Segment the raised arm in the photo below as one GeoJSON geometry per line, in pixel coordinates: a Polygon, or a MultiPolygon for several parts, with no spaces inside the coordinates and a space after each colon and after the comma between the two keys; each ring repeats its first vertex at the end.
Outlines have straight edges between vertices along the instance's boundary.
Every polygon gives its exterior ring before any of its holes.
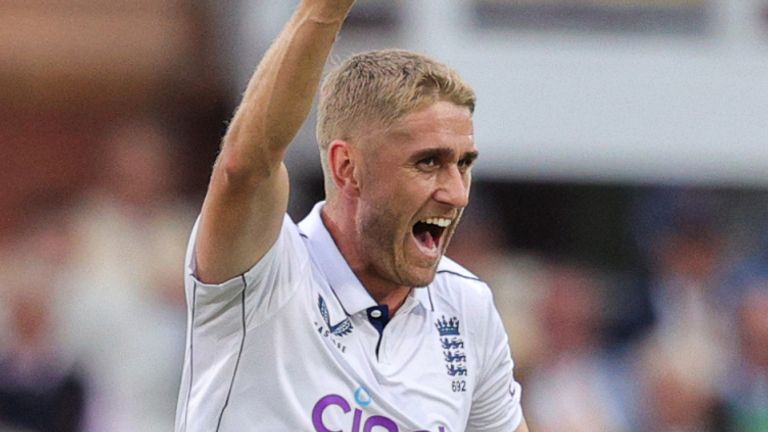
{"type": "Polygon", "coordinates": [[[215,164],[202,210],[196,245],[197,277],[206,283],[220,283],[246,271],[264,255],[274,242],[279,232],[288,201],[288,176],[283,161],[286,149],[307,117],[326,61],[339,30],[354,0],[302,0],[292,17],[264,57],[250,81],[242,101],[224,138],[220,154],[215,164]]]}

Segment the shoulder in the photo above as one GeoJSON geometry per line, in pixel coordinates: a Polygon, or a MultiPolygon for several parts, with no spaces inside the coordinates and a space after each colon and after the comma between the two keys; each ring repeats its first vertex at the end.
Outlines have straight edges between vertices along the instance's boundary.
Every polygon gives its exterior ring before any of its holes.
{"type": "Polygon", "coordinates": [[[486,283],[476,275],[458,263],[447,257],[443,257],[440,261],[436,273],[436,280],[439,280],[445,284],[451,284],[464,285],[478,289],[488,288],[486,283]]]}
{"type": "MultiPolygon", "coordinates": [[[[278,236],[265,254],[246,271],[239,275],[235,275],[225,284],[213,284],[212,286],[225,285],[234,281],[238,283],[244,279],[249,283],[257,280],[274,278],[274,272],[281,269],[296,270],[302,266],[306,266],[309,260],[306,244],[298,228],[289,215],[285,214],[278,236]]],[[[196,257],[196,242],[200,220],[199,215],[193,226],[187,246],[187,250],[185,262],[186,266],[185,277],[197,285],[207,285],[197,280],[196,257]]]]}
{"type": "Polygon", "coordinates": [[[437,297],[455,306],[459,306],[468,307],[474,309],[492,306],[492,295],[488,284],[466,268],[449,258],[443,257],[439,264],[433,284],[437,297]]]}
{"type": "Polygon", "coordinates": [[[438,264],[437,275],[446,275],[455,276],[467,280],[482,282],[480,278],[476,275],[455,261],[447,257],[443,257],[438,264]]]}

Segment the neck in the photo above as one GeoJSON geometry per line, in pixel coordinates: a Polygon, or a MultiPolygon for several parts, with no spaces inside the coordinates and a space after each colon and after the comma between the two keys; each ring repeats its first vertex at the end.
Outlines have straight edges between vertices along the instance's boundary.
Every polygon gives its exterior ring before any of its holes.
{"type": "Polygon", "coordinates": [[[399,308],[403,305],[412,288],[399,286],[393,289],[389,288],[385,290],[379,291],[372,289],[361,278],[361,281],[366,288],[366,289],[378,304],[382,305],[387,304],[390,315],[394,315],[399,308]]]}
{"type": "Polygon", "coordinates": [[[381,277],[362,257],[364,256],[359,249],[360,243],[357,238],[357,231],[354,225],[354,209],[336,201],[326,203],[321,213],[322,220],[343,257],[355,275],[378,305],[387,305],[392,316],[403,304],[413,288],[396,284],[381,277]]]}

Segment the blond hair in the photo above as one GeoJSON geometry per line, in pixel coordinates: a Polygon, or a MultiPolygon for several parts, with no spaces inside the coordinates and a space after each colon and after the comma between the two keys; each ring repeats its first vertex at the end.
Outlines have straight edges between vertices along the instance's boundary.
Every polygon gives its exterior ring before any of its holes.
{"type": "Polygon", "coordinates": [[[343,62],[326,76],[321,87],[316,129],[317,139],[320,148],[322,164],[326,179],[326,194],[331,183],[326,154],[328,147],[333,140],[357,140],[361,134],[374,128],[386,128],[404,116],[440,100],[446,100],[474,111],[476,97],[473,89],[451,68],[426,56],[405,50],[388,49],[357,54],[343,62]]]}

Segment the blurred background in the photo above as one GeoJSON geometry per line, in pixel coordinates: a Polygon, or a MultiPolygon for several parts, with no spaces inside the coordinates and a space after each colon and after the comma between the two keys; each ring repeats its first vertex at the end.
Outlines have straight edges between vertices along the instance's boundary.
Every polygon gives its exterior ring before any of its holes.
{"type": "MultiPolygon", "coordinates": [[[[768,0],[359,0],[334,52],[335,60],[366,49],[395,46],[426,52],[458,69],[477,89],[476,137],[481,156],[476,168],[472,202],[448,254],[489,282],[508,331],[529,425],[536,432],[622,431],[768,431],[768,20],[768,0]]],[[[221,136],[254,67],[291,12],[297,1],[237,0],[5,0],[0,2],[0,383],[0,431],[172,431],[184,346],[185,309],[182,288],[182,264],[186,238],[199,209],[221,136]]],[[[298,221],[322,195],[322,179],[311,117],[290,151],[288,162],[293,184],[290,213],[298,221]]]]}

